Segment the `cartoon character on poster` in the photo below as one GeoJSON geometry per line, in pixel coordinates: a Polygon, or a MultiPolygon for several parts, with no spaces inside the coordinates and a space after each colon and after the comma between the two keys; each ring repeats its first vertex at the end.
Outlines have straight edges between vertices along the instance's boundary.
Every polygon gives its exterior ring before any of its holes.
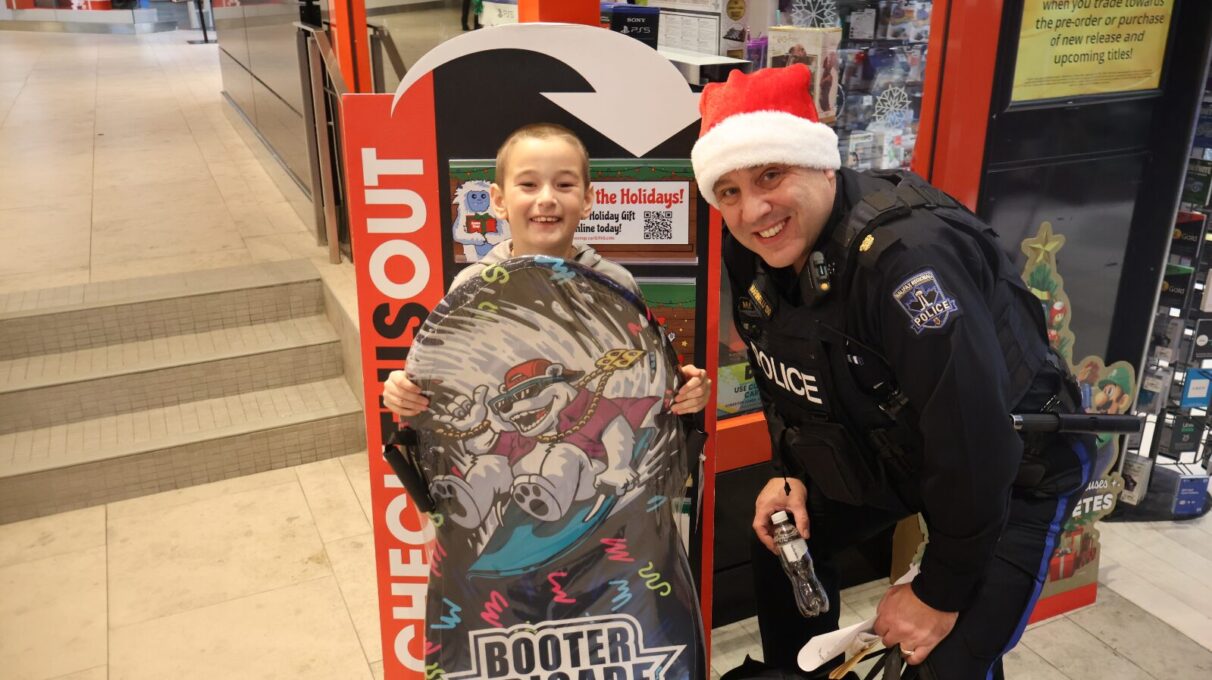
{"type": "MultiPolygon", "coordinates": [[[[1035,237],[1024,240],[1021,251],[1028,256],[1023,277],[1029,288],[1040,300],[1044,311],[1050,344],[1067,363],[1078,382],[1082,397],[1083,412],[1110,415],[1126,414],[1131,407],[1135,383],[1135,372],[1130,363],[1123,361],[1107,366],[1101,357],[1089,356],[1074,362],[1073,351],[1075,337],[1070,328],[1072,307],[1057,266],[1057,255],[1065,243],[1065,236],[1054,233],[1050,222],[1044,221],[1035,237]]],[[[1101,434],[1097,438],[1098,456],[1094,478],[1105,476],[1118,459],[1119,438],[1110,434],[1101,434]]]]}
{"type": "MultiPolygon", "coordinates": [[[[1041,300],[1050,344],[1068,364],[1080,387],[1082,410],[1087,413],[1118,415],[1129,412],[1135,392],[1135,373],[1130,363],[1122,361],[1107,366],[1100,356],[1088,356],[1075,362],[1072,356],[1075,338],[1070,328],[1072,307],[1057,266],[1057,256],[1065,243],[1065,236],[1054,233],[1050,222],[1044,221],[1035,237],[1024,240],[1021,251],[1028,256],[1022,277],[1029,288],[1041,300]]],[[[1067,519],[1055,553],[1050,562],[1049,576],[1040,597],[1044,598],[1097,582],[1098,562],[1100,543],[1096,522],[1113,510],[1124,485],[1121,475],[1114,469],[1119,457],[1120,436],[1104,433],[1096,437],[1097,457],[1091,477],[1071,517],[1067,519]]]]}
{"type": "Polygon", "coordinates": [[[527,359],[507,370],[500,386],[478,385],[471,396],[458,394],[447,405],[449,414],[434,417],[447,428],[439,431],[460,440],[468,457],[461,469],[435,478],[430,487],[435,497],[449,499],[453,512],[447,517],[463,527],[479,527],[486,518],[484,513],[498,495],[508,495],[520,510],[541,522],[563,520],[573,503],[625,493],[638,481],[632,458],[641,448],[648,432],[639,428],[660,400],[655,397],[609,399],[602,396],[613,373],[631,368],[644,354],[643,350],[610,350],[595,363],[597,370],[587,376],[544,358],[527,359]]]}
{"type": "Polygon", "coordinates": [[[460,184],[455,191],[452,203],[456,209],[452,224],[453,237],[455,242],[462,245],[465,262],[476,262],[486,255],[494,246],[509,237],[509,229],[507,221],[497,217],[492,207],[490,197],[490,182],[483,180],[469,180],[460,184]]]}
{"type": "Polygon", "coordinates": [[[694,582],[673,514],[686,490],[688,464],[680,422],[669,410],[679,381],[675,352],[653,314],[630,292],[586,268],[561,259],[540,256],[514,259],[484,269],[479,277],[454,288],[427,317],[409,353],[408,375],[430,397],[430,408],[411,422],[420,437],[420,463],[436,506],[427,607],[426,669],[440,669],[446,678],[527,677],[539,672],[518,652],[502,656],[502,650],[529,643],[552,658],[540,677],[694,677],[702,638],[694,582]]]}

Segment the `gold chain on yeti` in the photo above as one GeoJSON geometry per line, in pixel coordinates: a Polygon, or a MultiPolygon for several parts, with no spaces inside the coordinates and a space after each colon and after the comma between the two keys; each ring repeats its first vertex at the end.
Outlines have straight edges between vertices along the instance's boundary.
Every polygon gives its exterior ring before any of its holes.
{"type": "Polygon", "coordinates": [[[472,429],[465,431],[461,431],[440,426],[433,427],[433,432],[440,436],[451,438],[458,440],[468,439],[479,435],[486,431],[491,425],[490,421],[486,419],[472,429]]]}
{"type": "MultiPolygon", "coordinates": [[[[646,350],[632,349],[614,349],[609,351],[596,361],[594,371],[575,383],[577,387],[582,387],[601,377],[584,414],[566,430],[552,435],[538,435],[535,439],[544,444],[558,442],[583,428],[592,418],[600,402],[609,378],[615,371],[629,368],[646,354],[646,350]]],[[[444,427],[435,427],[434,432],[441,436],[462,440],[477,436],[488,430],[491,424],[487,419],[466,432],[444,427]]]]}

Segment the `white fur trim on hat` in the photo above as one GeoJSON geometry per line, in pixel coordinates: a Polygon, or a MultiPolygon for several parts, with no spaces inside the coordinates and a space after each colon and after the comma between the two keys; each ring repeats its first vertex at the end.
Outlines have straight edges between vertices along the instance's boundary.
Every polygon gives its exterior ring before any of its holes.
{"type": "Polygon", "coordinates": [[[699,190],[712,206],[718,207],[713,187],[719,178],[733,170],[771,163],[778,163],[820,169],[839,169],[841,164],[836,133],[828,126],[784,111],[756,111],[731,116],[718,123],[698,140],[692,150],[691,159],[699,190]]]}

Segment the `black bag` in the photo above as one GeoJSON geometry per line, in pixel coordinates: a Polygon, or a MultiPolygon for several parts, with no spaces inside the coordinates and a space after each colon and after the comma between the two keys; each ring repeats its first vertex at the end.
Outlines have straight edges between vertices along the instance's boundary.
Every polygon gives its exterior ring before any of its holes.
{"type": "Polygon", "coordinates": [[[744,662],[739,666],[723,674],[720,680],[800,680],[804,678],[810,678],[815,676],[769,666],[764,663],[754,660],[746,655],[744,662]]]}
{"type": "MultiPolygon", "coordinates": [[[[747,655],[742,665],[723,674],[720,680],[790,680],[823,679],[827,677],[833,665],[811,673],[793,671],[772,667],[752,659],[747,655]]],[[[896,647],[875,653],[873,657],[881,657],[861,680],[911,680],[918,677],[917,667],[907,667],[896,651],[896,647]]],[[[860,676],[854,672],[848,672],[842,680],[860,680],[860,676]]]]}

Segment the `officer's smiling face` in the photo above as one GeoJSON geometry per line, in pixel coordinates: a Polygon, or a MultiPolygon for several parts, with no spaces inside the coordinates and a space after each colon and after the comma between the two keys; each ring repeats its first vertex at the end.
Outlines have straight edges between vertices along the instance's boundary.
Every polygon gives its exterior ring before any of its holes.
{"type": "Polygon", "coordinates": [[[734,170],[722,176],[714,186],[721,213],[730,232],[745,247],[761,257],[770,268],[793,266],[797,272],[802,270],[832,210],[836,189],[836,176],[834,171],[776,164],[768,164],[734,170]]]}

